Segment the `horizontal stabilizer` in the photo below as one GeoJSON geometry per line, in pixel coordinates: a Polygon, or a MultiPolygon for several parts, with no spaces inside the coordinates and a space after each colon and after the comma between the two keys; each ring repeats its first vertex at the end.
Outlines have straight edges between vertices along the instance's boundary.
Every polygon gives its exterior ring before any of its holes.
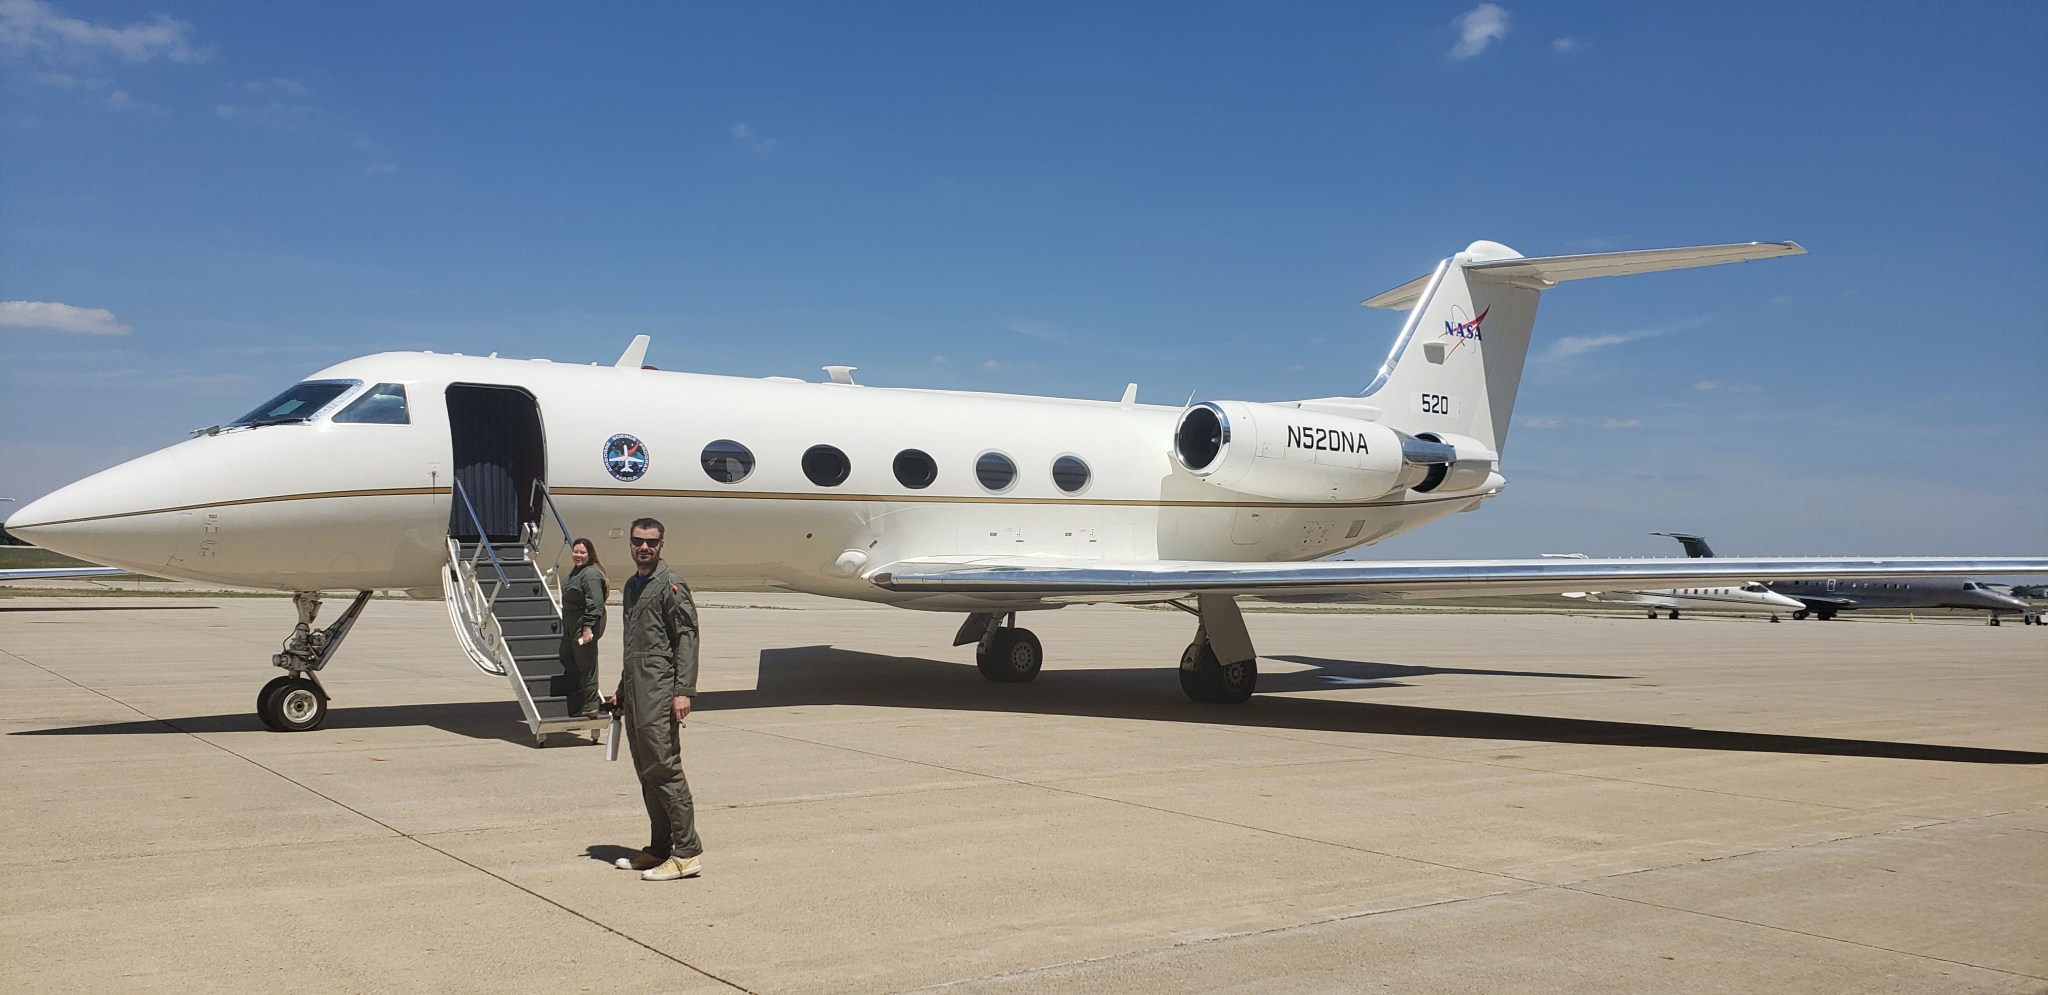
{"type": "MultiPolygon", "coordinates": [[[[1495,280],[1530,289],[1548,289],[1562,281],[1604,276],[1630,275],[1802,254],[1807,250],[1793,242],[1752,242],[1720,245],[1613,252],[1530,258],[1493,259],[1462,263],[1469,278],[1495,280]]],[[[1427,275],[1362,302],[1367,307],[1401,309],[1412,307],[1420,298],[1431,278],[1427,275]]]]}

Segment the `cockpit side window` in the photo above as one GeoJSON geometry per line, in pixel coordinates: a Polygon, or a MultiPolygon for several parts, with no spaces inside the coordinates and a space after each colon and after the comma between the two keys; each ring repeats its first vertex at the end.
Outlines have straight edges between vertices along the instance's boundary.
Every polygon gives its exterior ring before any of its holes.
{"type": "Polygon", "coordinates": [[[374,386],[348,405],[332,419],[337,423],[403,425],[410,424],[404,385],[394,383],[381,383],[374,386]]]}
{"type": "Polygon", "coordinates": [[[305,381],[297,384],[230,424],[237,427],[254,427],[307,421],[346,391],[358,385],[361,381],[305,381]]]}

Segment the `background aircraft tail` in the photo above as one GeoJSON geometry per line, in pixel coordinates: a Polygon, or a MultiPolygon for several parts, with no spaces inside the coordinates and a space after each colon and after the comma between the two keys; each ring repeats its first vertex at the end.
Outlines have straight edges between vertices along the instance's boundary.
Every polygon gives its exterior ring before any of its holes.
{"type": "Polygon", "coordinates": [[[1653,272],[1804,253],[1795,242],[1755,243],[1528,258],[1497,242],[1477,241],[1440,264],[1434,273],[1364,301],[1365,306],[1409,310],[1408,320],[1374,382],[1362,393],[1381,406],[1383,420],[1413,434],[1425,432],[1469,436],[1498,453],[1504,444],[1529,345],[1540,292],[1566,280],[1653,272]]]}
{"type": "Polygon", "coordinates": [[[1650,534],[1673,538],[1681,544],[1688,558],[1710,558],[1716,556],[1702,536],[1687,534],[1658,532],[1650,534]]]}

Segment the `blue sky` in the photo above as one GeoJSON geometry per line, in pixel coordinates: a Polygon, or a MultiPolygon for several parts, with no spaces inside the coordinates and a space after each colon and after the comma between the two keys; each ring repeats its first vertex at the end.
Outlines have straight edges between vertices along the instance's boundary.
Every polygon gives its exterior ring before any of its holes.
{"type": "Polygon", "coordinates": [[[815,377],[825,363],[858,364],[861,382],[1113,398],[1134,379],[1146,401],[1287,399],[1356,392],[1382,360],[1401,316],[1356,306],[1480,237],[1535,255],[1760,239],[1801,241],[1809,257],[1566,286],[1546,296],[1504,463],[1509,489],[1484,509],[1372,548],[1396,557],[1675,553],[1647,531],[1702,530],[1726,553],[2017,554],[2048,551],[2048,113],[2048,5],[917,3],[546,5],[0,2],[0,302],[0,384],[0,495],[26,499],[240,413],[306,373],[350,356],[404,348],[610,362],[635,332],[654,335],[650,363],[701,372],[815,377]]]}

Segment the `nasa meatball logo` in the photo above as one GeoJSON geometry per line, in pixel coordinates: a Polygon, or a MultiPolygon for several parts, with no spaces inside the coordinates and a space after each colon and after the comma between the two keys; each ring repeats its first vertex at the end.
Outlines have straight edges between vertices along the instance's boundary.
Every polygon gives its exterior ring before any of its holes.
{"type": "Polygon", "coordinates": [[[649,466],[649,456],[645,445],[636,437],[626,434],[619,434],[611,437],[605,444],[603,451],[603,462],[608,472],[615,478],[622,481],[631,481],[639,479],[645,474],[649,466]]]}

